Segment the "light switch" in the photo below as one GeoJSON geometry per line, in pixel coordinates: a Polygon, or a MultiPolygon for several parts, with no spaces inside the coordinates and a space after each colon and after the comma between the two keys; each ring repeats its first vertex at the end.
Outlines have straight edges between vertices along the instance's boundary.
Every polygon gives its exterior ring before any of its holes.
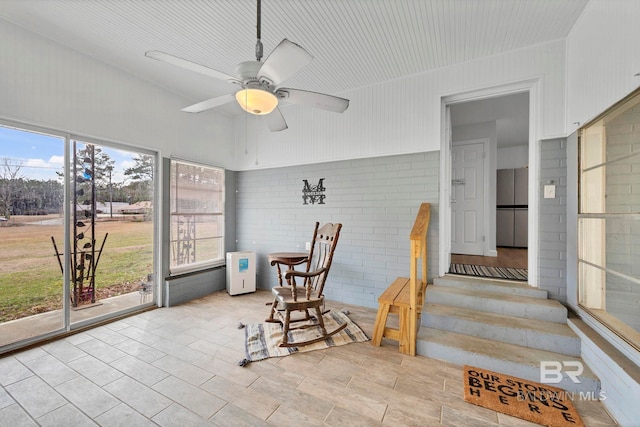
{"type": "Polygon", "coordinates": [[[556,186],[554,185],[545,185],[544,188],[544,198],[555,198],[556,196],[556,186]]]}

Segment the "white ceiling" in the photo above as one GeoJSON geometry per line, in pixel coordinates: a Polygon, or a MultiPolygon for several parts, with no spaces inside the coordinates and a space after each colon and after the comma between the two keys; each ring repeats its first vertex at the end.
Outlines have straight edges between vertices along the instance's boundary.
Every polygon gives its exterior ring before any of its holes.
{"type": "MultiPolygon", "coordinates": [[[[350,90],[421,73],[478,58],[566,37],[588,2],[582,0],[262,0],[262,40],[266,56],[285,37],[305,47],[316,58],[286,82],[286,86],[338,95],[350,90]]],[[[254,48],[256,40],[256,2],[248,0],[0,0],[1,17],[184,97],[192,103],[234,91],[229,84],[147,58],[143,54],[149,50],[159,50],[190,60],[231,75],[239,62],[255,59],[254,48]]],[[[236,106],[223,110],[231,113],[241,110],[236,106]]]]}

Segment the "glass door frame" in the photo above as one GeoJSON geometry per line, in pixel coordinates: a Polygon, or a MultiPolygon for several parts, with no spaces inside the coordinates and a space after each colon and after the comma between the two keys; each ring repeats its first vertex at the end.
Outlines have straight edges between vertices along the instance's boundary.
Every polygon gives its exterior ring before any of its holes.
{"type": "Polygon", "coordinates": [[[62,256],[63,269],[62,313],[62,325],[45,333],[13,342],[3,346],[0,355],[14,351],[41,342],[63,336],[72,332],[109,321],[114,318],[149,309],[151,307],[161,307],[163,299],[160,259],[162,247],[162,231],[161,222],[162,192],[161,188],[162,182],[161,152],[106,140],[87,137],[77,134],[59,131],[53,129],[6,119],[0,117],[0,125],[22,131],[37,133],[59,138],[63,140],[65,178],[63,184],[63,222],[64,244],[62,256]],[[153,289],[151,301],[142,303],[138,305],[73,323],[71,321],[70,286],[71,282],[69,267],[71,260],[71,230],[69,226],[72,219],[72,191],[70,171],[72,164],[72,144],[74,140],[121,150],[152,156],[153,160],[153,183],[152,238],[153,289]]]}
{"type": "MultiPolygon", "coordinates": [[[[69,134],[66,143],[69,149],[65,151],[65,156],[69,155],[68,164],[65,158],[65,166],[69,171],[72,166],[72,158],[71,154],[74,141],[101,146],[117,150],[130,151],[134,150],[138,153],[152,156],[154,160],[154,172],[153,187],[154,207],[152,211],[153,225],[153,265],[152,269],[154,279],[152,297],[151,301],[118,311],[71,323],[70,290],[70,276],[65,270],[65,289],[67,293],[65,303],[65,323],[69,332],[107,321],[113,318],[144,310],[153,306],[161,307],[162,303],[162,295],[161,276],[159,262],[161,240],[160,231],[160,216],[161,210],[154,206],[162,206],[160,186],[162,182],[159,152],[126,145],[125,144],[73,134],[69,134]]],[[[65,267],[71,264],[71,234],[68,226],[71,222],[65,222],[65,267]]],[[[68,221],[72,220],[71,205],[71,196],[72,188],[70,180],[65,180],[65,197],[69,197],[69,202],[64,205],[69,211],[68,221]]]]}

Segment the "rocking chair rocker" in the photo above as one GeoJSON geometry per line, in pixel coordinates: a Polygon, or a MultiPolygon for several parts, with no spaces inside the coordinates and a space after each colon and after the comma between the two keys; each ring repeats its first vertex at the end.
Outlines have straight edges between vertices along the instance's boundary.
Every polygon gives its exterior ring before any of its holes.
{"type": "Polygon", "coordinates": [[[284,275],[288,286],[277,286],[272,289],[274,298],[267,322],[280,322],[283,327],[283,338],[280,347],[298,347],[322,341],[344,329],[347,325],[343,324],[329,333],[325,328],[323,317],[324,298],[323,291],[330,268],[342,225],[329,223],[319,228],[320,223],[316,222],[310,251],[306,263],[306,271],[288,270],[284,275]],[[289,331],[297,329],[313,328],[318,326],[321,332],[320,336],[300,342],[289,342],[289,331]],[[313,320],[318,324],[308,324],[292,327],[290,323],[313,320]],[[297,319],[290,319],[293,311],[304,311],[304,317],[297,319]],[[296,284],[296,278],[303,279],[303,284],[296,284]],[[309,313],[310,308],[315,311],[315,316],[309,313]]]}

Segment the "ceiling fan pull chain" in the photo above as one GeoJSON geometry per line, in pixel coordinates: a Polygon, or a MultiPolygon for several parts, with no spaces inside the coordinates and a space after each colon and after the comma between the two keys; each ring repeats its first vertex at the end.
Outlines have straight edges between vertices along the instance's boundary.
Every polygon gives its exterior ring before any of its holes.
{"type": "Polygon", "coordinates": [[[261,40],[261,0],[257,0],[257,40],[255,49],[256,55],[256,59],[259,63],[263,55],[263,46],[261,40]]]}

